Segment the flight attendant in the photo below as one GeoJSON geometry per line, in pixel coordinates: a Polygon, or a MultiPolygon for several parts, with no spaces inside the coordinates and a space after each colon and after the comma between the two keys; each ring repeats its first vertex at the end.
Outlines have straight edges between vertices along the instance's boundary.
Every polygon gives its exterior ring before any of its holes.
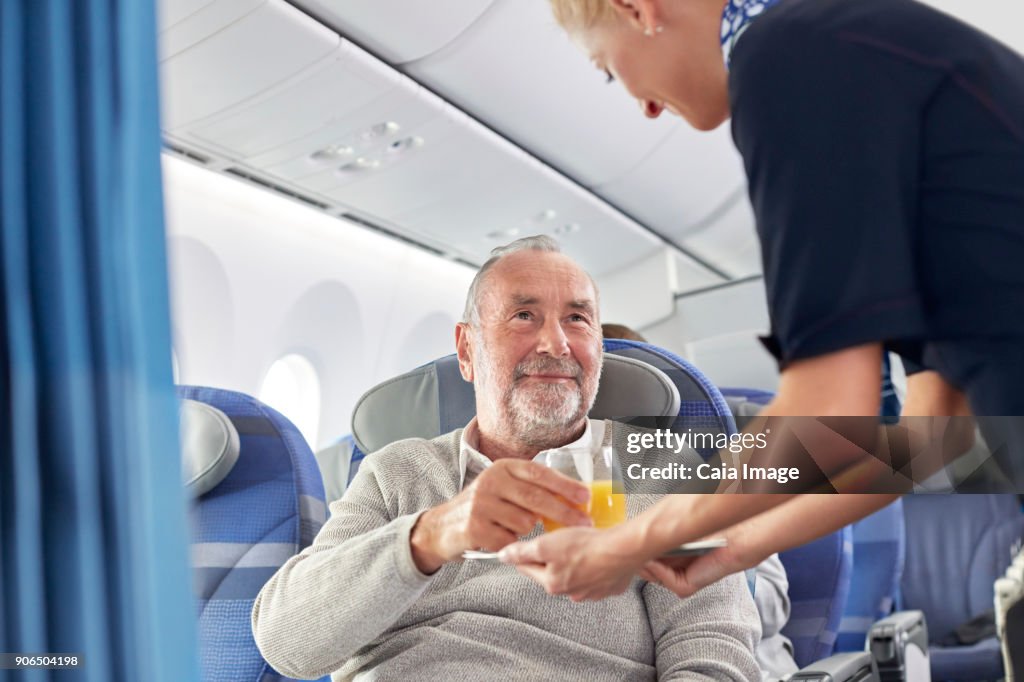
{"type": "MultiPolygon", "coordinates": [[[[557,20],[597,67],[622,84],[652,119],[669,111],[701,130],[715,129],[731,116],[733,138],[743,158],[760,244],[772,330],[765,344],[781,364],[779,392],[763,414],[774,416],[819,415],[865,416],[878,415],[882,353],[894,350],[922,371],[909,379],[909,405],[915,414],[975,414],[1005,473],[1024,488],[1024,432],[1011,421],[986,422],[984,415],[1024,415],[1024,58],[987,35],[913,0],[728,0],[635,0],[550,0],[557,20]]],[[[669,496],[644,515],[600,536],[590,529],[572,529],[508,548],[504,557],[554,592],[584,599],[620,592],[637,571],[685,596],[731,572],[751,567],[772,553],[810,541],[885,506],[894,495],[719,495],[709,497],[669,496]],[[723,531],[731,545],[686,565],[650,561],[672,546],[723,531]]]]}

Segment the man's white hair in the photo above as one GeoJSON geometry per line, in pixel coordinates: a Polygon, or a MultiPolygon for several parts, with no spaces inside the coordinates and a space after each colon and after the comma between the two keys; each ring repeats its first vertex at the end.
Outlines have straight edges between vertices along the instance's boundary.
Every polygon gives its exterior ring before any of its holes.
{"type": "MultiPolygon", "coordinates": [[[[491,251],[489,259],[482,265],[472,281],[468,290],[463,316],[463,322],[474,327],[479,326],[479,297],[485,280],[489,271],[498,261],[507,256],[524,251],[535,251],[553,253],[563,253],[557,240],[547,235],[533,235],[519,239],[510,243],[496,248],[491,251]]],[[[591,277],[591,282],[596,296],[598,295],[596,284],[591,277]]]]}

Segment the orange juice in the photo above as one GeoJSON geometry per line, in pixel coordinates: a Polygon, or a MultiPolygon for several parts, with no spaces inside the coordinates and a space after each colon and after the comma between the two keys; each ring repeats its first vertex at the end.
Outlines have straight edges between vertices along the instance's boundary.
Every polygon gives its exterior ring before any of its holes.
{"type": "MultiPolygon", "coordinates": [[[[613,493],[613,485],[611,480],[594,481],[590,484],[591,492],[590,503],[573,505],[590,516],[595,528],[607,528],[624,522],[626,518],[626,503],[624,493],[613,493]]],[[[542,519],[545,532],[551,532],[565,526],[545,517],[542,519]]]]}
{"type": "Polygon", "coordinates": [[[590,483],[591,493],[590,508],[589,512],[595,528],[608,528],[623,523],[626,519],[626,503],[625,494],[613,492],[613,482],[609,480],[598,480],[590,483]]]}
{"type": "MultiPolygon", "coordinates": [[[[551,532],[565,527],[564,525],[546,517],[542,517],[542,521],[545,532],[551,532]]],[[[590,514],[589,503],[584,503],[572,504],[567,502],[569,505],[574,507],[585,513],[590,514]]]]}

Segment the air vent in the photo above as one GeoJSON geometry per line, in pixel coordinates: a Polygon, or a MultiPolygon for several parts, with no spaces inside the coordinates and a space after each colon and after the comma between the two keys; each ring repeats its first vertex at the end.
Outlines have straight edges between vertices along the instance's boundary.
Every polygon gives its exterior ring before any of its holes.
{"type": "Polygon", "coordinates": [[[204,156],[170,142],[164,140],[163,144],[165,149],[177,155],[196,162],[203,165],[207,165],[210,161],[209,157],[204,156]]]}
{"type": "Polygon", "coordinates": [[[471,262],[461,258],[454,258],[453,261],[460,264],[464,265],[473,269],[479,269],[481,264],[471,262]]]}
{"type": "Polygon", "coordinates": [[[320,201],[311,198],[261,178],[238,168],[233,167],[225,169],[224,172],[244,179],[250,182],[311,206],[322,210],[327,209],[329,205],[320,201]]]}
{"type": "Polygon", "coordinates": [[[444,252],[436,248],[423,243],[384,227],[370,220],[351,213],[341,213],[340,217],[347,220],[405,243],[416,247],[438,256],[445,256],[444,252]]]}

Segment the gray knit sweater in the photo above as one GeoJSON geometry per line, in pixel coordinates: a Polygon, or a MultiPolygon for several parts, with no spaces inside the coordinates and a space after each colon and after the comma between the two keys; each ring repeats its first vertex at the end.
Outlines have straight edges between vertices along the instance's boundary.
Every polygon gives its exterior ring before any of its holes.
{"type": "MultiPolygon", "coordinates": [[[[283,675],[313,679],[333,672],[332,680],[522,680],[526,681],[761,680],[753,651],[761,632],[758,617],[743,576],[735,575],[685,599],[636,578],[624,594],[597,602],[572,603],[568,598],[548,596],[540,586],[505,565],[484,561],[451,562],[429,577],[417,571],[409,545],[410,530],[421,512],[458,494],[460,429],[432,440],[412,439],[396,442],[366,458],[345,497],[331,505],[331,517],[310,547],[289,560],[260,591],[251,616],[256,643],[266,660],[283,675]]],[[[609,422],[604,436],[622,450],[625,427],[609,422]]],[[[631,516],[653,502],[650,496],[631,495],[626,503],[631,516]]]]}

